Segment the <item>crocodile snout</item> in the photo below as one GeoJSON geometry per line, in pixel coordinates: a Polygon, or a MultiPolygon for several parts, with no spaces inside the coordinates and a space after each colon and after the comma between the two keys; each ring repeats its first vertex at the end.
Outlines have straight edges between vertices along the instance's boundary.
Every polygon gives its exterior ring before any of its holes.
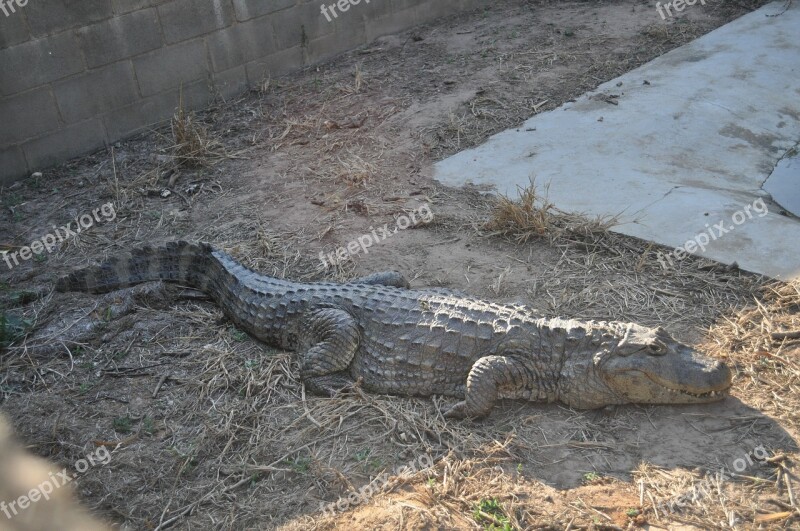
{"type": "Polygon", "coordinates": [[[732,382],[733,374],[727,364],[718,360],[713,363],[710,371],[712,376],[713,383],[712,386],[714,391],[724,390],[730,387],[732,382]]]}

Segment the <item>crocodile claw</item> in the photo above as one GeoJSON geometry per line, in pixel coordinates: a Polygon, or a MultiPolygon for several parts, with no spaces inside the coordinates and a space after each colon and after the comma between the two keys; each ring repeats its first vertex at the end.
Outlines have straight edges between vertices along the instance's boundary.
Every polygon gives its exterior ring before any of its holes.
{"type": "Polygon", "coordinates": [[[463,419],[467,417],[465,410],[466,404],[465,400],[457,403],[445,412],[443,415],[445,418],[458,419],[463,419]]]}

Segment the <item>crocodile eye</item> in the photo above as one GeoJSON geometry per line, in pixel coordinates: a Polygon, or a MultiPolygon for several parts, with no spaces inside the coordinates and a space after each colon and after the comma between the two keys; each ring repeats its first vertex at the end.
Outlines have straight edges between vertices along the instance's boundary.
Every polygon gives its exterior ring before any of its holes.
{"type": "Polygon", "coordinates": [[[652,344],[647,347],[648,354],[655,356],[660,356],[666,354],[667,349],[665,345],[661,344],[652,344]]]}

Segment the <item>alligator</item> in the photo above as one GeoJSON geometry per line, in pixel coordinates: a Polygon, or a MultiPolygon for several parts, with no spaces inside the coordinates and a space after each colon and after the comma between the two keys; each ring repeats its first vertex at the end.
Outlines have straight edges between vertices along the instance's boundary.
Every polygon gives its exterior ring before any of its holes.
{"type": "Polygon", "coordinates": [[[729,367],[672,338],[664,329],[617,321],[586,321],[542,317],[524,305],[494,303],[440,288],[412,289],[399,272],[378,273],[346,283],[299,283],[258,274],[209,244],[178,241],[160,247],[144,246],[125,256],[112,257],[100,265],[85,267],[57,280],[56,290],[102,293],[152,281],[177,283],[206,292],[234,324],[267,345],[297,352],[301,357],[301,380],[312,393],[330,396],[355,384],[372,393],[408,396],[440,395],[461,399],[444,414],[451,418],[477,418],[487,415],[499,399],[562,402],[576,409],[591,409],[620,404],[695,404],[722,400],[729,392],[732,376],[729,367]]]}

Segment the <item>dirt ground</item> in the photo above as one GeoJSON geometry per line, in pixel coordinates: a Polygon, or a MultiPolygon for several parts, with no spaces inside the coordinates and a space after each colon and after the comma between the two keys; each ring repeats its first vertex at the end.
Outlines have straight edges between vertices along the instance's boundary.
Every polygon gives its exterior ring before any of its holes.
{"type": "Polygon", "coordinates": [[[430,164],[559,105],[763,4],[759,1],[713,2],[686,8],[681,16],[663,22],[650,1],[498,1],[480,10],[379,40],[368,47],[288,77],[265,79],[260,88],[234,101],[217,101],[207,110],[181,122],[191,133],[184,143],[169,125],[1,190],[0,249],[14,250],[111,201],[116,218],[97,222],[44,255],[9,270],[0,262],[0,307],[11,336],[0,356],[0,400],[20,439],[35,453],[67,467],[102,445],[113,450],[110,463],[90,468],[77,482],[78,497],[97,514],[125,529],[475,529],[788,528],[798,524],[796,471],[800,374],[798,341],[769,342],[776,323],[800,330],[800,285],[773,285],[749,274],[689,258],[666,270],[647,243],[609,233],[581,237],[552,233],[520,244],[486,229],[495,201],[478,190],[445,188],[431,179],[430,164]],[[450,401],[369,395],[358,391],[331,399],[305,395],[293,354],[269,349],[235,328],[208,299],[182,288],[148,285],[103,296],[53,293],[53,279],[72,269],[136,247],[177,239],[209,241],[262,273],[299,280],[345,279],[385,270],[400,270],[417,286],[445,286],[493,300],[524,302],[545,315],[662,325],[679,338],[727,359],[737,372],[732,397],[710,406],[621,407],[579,412],[560,405],[506,401],[483,421],[445,421],[439,412],[450,401]],[[397,233],[326,270],[319,256],[427,205],[433,221],[397,233]],[[694,491],[696,498],[673,512],[653,506],[694,491]],[[372,482],[376,493],[359,497],[353,494],[372,482]],[[728,477],[712,476],[724,465],[728,477]]]}

